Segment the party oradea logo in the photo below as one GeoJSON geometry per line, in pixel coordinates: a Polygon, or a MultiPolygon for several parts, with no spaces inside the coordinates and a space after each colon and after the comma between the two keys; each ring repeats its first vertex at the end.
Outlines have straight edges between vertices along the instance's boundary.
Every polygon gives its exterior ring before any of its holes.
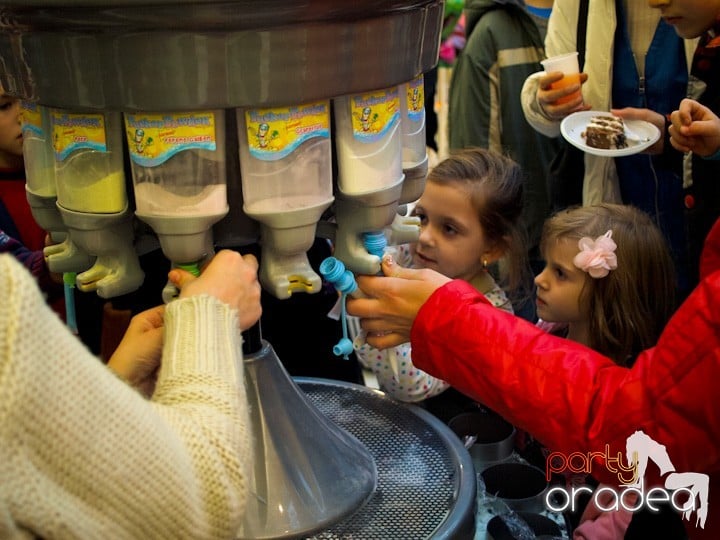
{"type": "Polygon", "coordinates": [[[549,489],[544,500],[548,509],[558,512],[568,510],[575,511],[577,496],[583,492],[590,494],[595,505],[601,511],[625,511],[634,512],[644,508],[657,512],[661,504],[669,504],[690,522],[692,512],[696,512],[696,525],[703,529],[708,513],[709,475],[692,472],[677,472],[664,446],[658,443],[642,431],[637,431],[627,438],[625,462],[620,451],[613,457],[607,444],[604,452],[572,453],[568,455],[558,452],[549,453],[546,464],[546,480],[550,480],[552,474],[566,472],[591,474],[593,461],[596,457],[602,460],[609,471],[618,475],[619,487],[601,486],[594,490],[586,485],[570,488],[557,486],[549,489]],[[664,480],[664,487],[657,486],[646,490],[644,477],[649,459],[657,465],[664,480]]]}

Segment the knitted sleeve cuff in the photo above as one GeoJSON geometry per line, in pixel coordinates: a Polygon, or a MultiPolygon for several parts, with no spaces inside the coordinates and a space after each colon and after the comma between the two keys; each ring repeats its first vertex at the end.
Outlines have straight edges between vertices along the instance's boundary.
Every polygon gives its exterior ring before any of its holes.
{"type": "Polygon", "coordinates": [[[224,303],[208,294],[175,300],[167,305],[164,318],[165,330],[165,342],[159,379],[190,373],[205,373],[227,377],[235,377],[238,370],[238,363],[242,358],[242,341],[237,312],[224,303]]]}

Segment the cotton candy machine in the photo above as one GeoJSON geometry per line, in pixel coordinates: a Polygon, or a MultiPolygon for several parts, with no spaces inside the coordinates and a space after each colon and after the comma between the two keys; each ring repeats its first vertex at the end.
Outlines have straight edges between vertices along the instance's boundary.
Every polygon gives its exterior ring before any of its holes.
{"type": "MultiPolygon", "coordinates": [[[[317,222],[330,211],[333,245],[353,272],[376,273],[380,256],[365,251],[360,238],[393,230],[399,205],[420,196],[428,164],[423,147],[422,74],[437,63],[443,8],[441,0],[366,0],[358,2],[269,0],[0,0],[0,80],[6,91],[39,108],[39,117],[49,118],[46,156],[53,156],[58,210],[70,235],[96,262],[81,282],[84,290],[108,297],[135,289],[140,281],[133,237],[140,225],[151,230],[168,261],[193,271],[221,245],[238,247],[258,241],[262,247],[260,276],[263,287],[278,298],[317,292],[322,280],[308,266],[305,253],[317,233],[317,222]],[[112,183],[113,199],[96,188],[112,183]]],[[[257,325],[244,335],[245,368],[256,454],[251,501],[238,538],[430,538],[467,537],[472,527],[475,480],[467,453],[444,425],[378,394],[348,387],[303,381],[302,389],[289,377],[257,325]],[[387,489],[386,480],[400,474],[414,490],[387,489]],[[415,530],[395,528],[393,523],[410,515],[423,523],[415,530]],[[383,527],[368,530],[368,515],[383,527]]],[[[395,231],[406,241],[413,237],[412,221],[402,220],[395,231]]],[[[64,272],[70,255],[49,260],[64,272]]],[[[47,204],[32,203],[47,215],[47,204]]],[[[171,302],[172,289],[162,295],[171,302]]]]}

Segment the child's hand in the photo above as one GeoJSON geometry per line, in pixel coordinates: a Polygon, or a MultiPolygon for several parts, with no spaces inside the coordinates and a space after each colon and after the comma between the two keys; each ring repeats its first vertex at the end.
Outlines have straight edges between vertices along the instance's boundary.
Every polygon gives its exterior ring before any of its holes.
{"type": "Polygon", "coordinates": [[[671,120],[672,124],[669,129],[672,146],[683,153],[691,151],[699,156],[706,157],[714,154],[720,150],[720,119],[707,107],[692,99],[683,99],[678,109],[671,114],[671,120]]]}

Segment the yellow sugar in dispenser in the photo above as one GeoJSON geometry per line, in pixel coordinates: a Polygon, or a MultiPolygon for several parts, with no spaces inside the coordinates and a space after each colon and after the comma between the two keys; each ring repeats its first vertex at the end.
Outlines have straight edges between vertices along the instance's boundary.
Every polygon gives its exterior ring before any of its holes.
{"type": "Polygon", "coordinates": [[[48,232],[52,243],[43,249],[50,270],[57,273],[74,272],[81,272],[91,267],[95,259],[72,241],[71,234],[63,221],[57,202],[57,194],[54,153],[50,112],[47,107],[28,101],[21,101],[22,113],[23,151],[26,178],[26,195],[34,219],[42,229],[48,232]]]}
{"type": "Polygon", "coordinates": [[[144,277],[133,243],[132,214],[128,206],[123,165],[122,128],[122,116],[120,112],[70,111],[52,108],[50,112],[52,140],[54,152],[58,208],[74,242],[97,259],[92,267],[76,276],[76,285],[82,291],[96,291],[99,296],[109,298],[134,291],[142,284],[144,277]]]}

